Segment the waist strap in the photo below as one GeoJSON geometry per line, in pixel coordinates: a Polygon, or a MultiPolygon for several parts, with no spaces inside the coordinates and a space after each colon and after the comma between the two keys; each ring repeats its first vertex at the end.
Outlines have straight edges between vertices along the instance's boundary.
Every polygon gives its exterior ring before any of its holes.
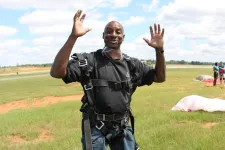
{"type": "Polygon", "coordinates": [[[127,112],[123,114],[114,114],[110,115],[106,114],[101,114],[95,113],[95,119],[99,121],[118,121],[123,119],[127,117],[128,117],[129,113],[128,115],[128,112],[127,112]]]}

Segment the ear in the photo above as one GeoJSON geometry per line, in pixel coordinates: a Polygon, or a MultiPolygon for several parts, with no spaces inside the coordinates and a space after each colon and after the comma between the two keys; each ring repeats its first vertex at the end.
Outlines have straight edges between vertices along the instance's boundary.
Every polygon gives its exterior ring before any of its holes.
{"type": "Polygon", "coordinates": [[[124,33],[123,37],[123,41],[124,41],[125,35],[124,33]]]}
{"type": "Polygon", "coordinates": [[[104,40],[104,33],[103,31],[102,37],[104,40]]]}

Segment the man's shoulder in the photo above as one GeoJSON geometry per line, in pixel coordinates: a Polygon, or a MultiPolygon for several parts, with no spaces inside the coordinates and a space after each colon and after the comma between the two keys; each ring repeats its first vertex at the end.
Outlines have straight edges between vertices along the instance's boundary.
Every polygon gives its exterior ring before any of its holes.
{"type": "Polygon", "coordinates": [[[99,50],[89,52],[77,53],[72,54],[71,57],[71,58],[76,59],[78,59],[78,55],[82,55],[85,59],[94,59],[92,58],[96,56],[96,55],[101,53],[102,49],[97,49],[99,50]]]}
{"type": "Polygon", "coordinates": [[[136,58],[128,55],[124,53],[123,54],[123,58],[124,56],[125,60],[129,60],[135,62],[136,63],[140,62],[139,59],[136,58]]]}

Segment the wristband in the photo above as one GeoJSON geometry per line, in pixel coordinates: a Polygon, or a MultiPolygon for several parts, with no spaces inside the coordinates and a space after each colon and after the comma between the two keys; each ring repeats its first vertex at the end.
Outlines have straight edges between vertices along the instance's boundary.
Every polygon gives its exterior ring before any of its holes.
{"type": "Polygon", "coordinates": [[[159,54],[163,54],[164,52],[164,50],[162,49],[156,49],[156,53],[159,54]]]}

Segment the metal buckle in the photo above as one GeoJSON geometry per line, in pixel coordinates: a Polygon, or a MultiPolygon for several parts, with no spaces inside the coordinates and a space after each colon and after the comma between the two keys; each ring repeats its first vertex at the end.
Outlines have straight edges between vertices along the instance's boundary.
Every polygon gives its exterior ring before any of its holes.
{"type": "Polygon", "coordinates": [[[100,126],[100,128],[97,124],[96,127],[99,131],[100,130],[101,130],[104,125],[104,122],[100,121],[101,125],[100,126]]]}
{"type": "Polygon", "coordinates": [[[101,114],[103,115],[103,121],[105,121],[105,114],[101,114]]]}
{"type": "Polygon", "coordinates": [[[87,90],[89,90],[93,88],[92,84],[90,87],[87,87],[87,85],[84,85],[84,89],[87,90]]]}
{"type": "Polygon", "coordinates": [[[117,89],[121,89],[122,87],[121,83],[119,82],[120,83],[115,83],[115,88],[117,89]]]}
{"type": "Polygon", "coordinates": [[[79,62],[79,66],[82,67],[83,67],[87,65],[87,59],[83,59],[85,60],[80,60],[79,62]]]}
{"type": "Polygon", "coordinates": [[[126,124],[130,123],[128,122],[129,120],[126,116],[124,119],[125,124],[126,124]]]}
{"type": "Polygon", "coordinates": [[[111,115],[113,116],[112,120],[115,121],[116,121],[116,114],[111,115]]]}

